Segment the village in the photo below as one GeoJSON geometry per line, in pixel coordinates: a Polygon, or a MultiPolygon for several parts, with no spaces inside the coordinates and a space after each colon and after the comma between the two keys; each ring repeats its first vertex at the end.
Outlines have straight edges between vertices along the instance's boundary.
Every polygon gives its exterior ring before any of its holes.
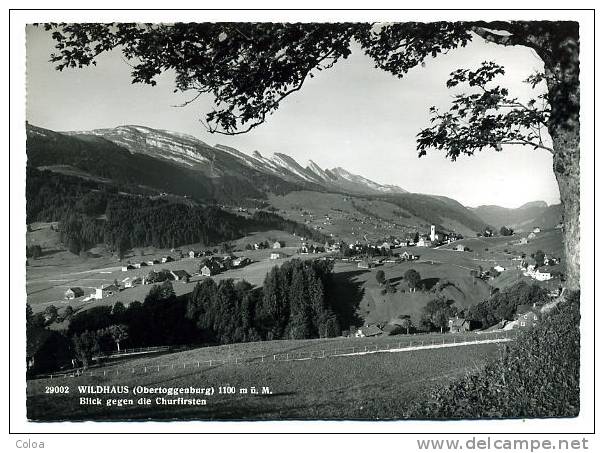
{"type": "MultiPolygon", "coordinates": [[[[432,224],[428,229],[395,237],[391,235],[379,241],[357,240],[349,244],[331,239],[322,244],[300,237],[283,235],[278,239],[258,235],[216,248],[187,248],[173,249],[160,255],[134,256],[125,258],[118,267],[98,274],[100,283],[97,287],[69,285],[64,291],[62,299],[32,304],[35,311],[42,310],[48,314],[48,321],[58,320],[57,328],[64,324],[61,306],[68,305],[79,311],[88,307],[143,299],[151,286],[168,281],[172,283],[177,294],[185,294],[191,291],[197,283],[206,278],[233,278],[261,285],[265,275],[270,268],[293,258],[330,260],[336,264],[335,272],[345,272],[352,268],[367,272],[375,272],[382,268],[395,269],[399,266],[435,266],[443,262],[493,286],[512,275],[548,285],[552,298],[559,296],[562,287],[559,260],[553,253],[545,253],[540,250],[528,254],[521,251],[543,234],[538,226],[526,234],[515,234],[505,238],[492,236],[492,232],[486,230],[483,237],[465,238],[460,234],[445,231],[432,224]],[[478,244],[483,245],[484,241],[496,244],[490,250],[476,250],[478,244]],[[517,253],[511,253],[514,246],[517,253]]],[[[411,323],[407,317],[393,316],[389,319],[374,320],[370,315],[362,326],[346,331],[346,335],[361,337],[409,333],[411,323]]],[[[539,316],[535,307],[520,306],[514,319],[504,320],[496,327],[500,329],[523,328],[534,325],[539,316]],[[519,320],[530,312],[533,322],[519,320]]],[[[476,329],[469,320],[458,315],[449,319],[448,332],[463,332],[476,329]]]]}

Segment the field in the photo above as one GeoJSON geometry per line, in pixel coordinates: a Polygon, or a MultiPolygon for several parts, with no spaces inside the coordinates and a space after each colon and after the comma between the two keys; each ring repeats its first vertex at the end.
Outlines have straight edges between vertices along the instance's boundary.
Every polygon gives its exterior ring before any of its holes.
{"type": "Polygon", "coordinates": [[[364,323],[385,322],[400,315],[409,315],[417,327],[423,310],[428,301],[441,295],[456,302],[456,306],[461,309],[466,308],[489,297],[490,287],[485,281],[471,277],[469,273],[471,263],[455,264],[452,256],[459,261],[459,256],[444,252],[430,251],[435,257],[447,259],[446,264],[436,259],[397,263],[388,263],[368,270],[358,269],[355,263],[337,263],[334,269],[336,281],[347,288],[343,291],[354,305],[358,307],[359,316],[364,319],[364,323]],[[414,269],[419,272],[421,277],[420,286],[425,285],[427,289],[410,292],[402,277],[408,269],[414,269]],[[382,294],[383,287],[377,283],[375,276],[379,270],[383,270],[386,278],[397,288],[397,292],[392,294],[382,294]],[[451,283],[440,292],[435,291],[438,281],[447,281],[451,283]]]}
{"type": "Polygon", "coordinates": [[[300,352],[349,345],[358,346],[389,342],[417,340],[420,336],[399,336],[376,340],[360,339],[308,340],[254,343],[199,349],[159,356],[154,359],[138,359],[106,367],[107,376],[98,375],[43,379],[28,381],[28,417],[35,420],[134,419],[241,419],[254,420],[279,419],[400,419],[406,406],[419,398],[433,385],[445,383],[480,367],[488,358],[496,355],[500,345],[488,344],[447,348],[319,359],[220,364],[198,368],[182,368],[183,363],[207,360],[213,357],[242,357],[280,351],[300,352]],[[103,402],[108,398],[133,398],[134,405],[121,407],[91,406],[79,405],[78,385],[107,385],[159,387],[201,387],[205,388],[234,387],[236,394],[204,396],[207,406],[142,406],[136,404],[138,396],[126,395],[88,395],[102,396],[103,402]],[[69,386],[70,394],[45,394],[46,386],[69,386]],[[239,388],[249,389],[253,386],[257,388],[268,387],[271,394],[241,394],[239,388]],[[147,366],[148,373],[139,372],[142,366],[147,366]],[[161,370],[151,372],[158,364],[161,370]]]}
{"type": "MultiPolygon", "coordinates": [[[[283,196],[271,195],[268,200],[270,204],[278,210],[278,214],[286,218],[307,224],[335,238],[348,242],[371,240],[379,240],[392,235],[396,237],[418,231],[423,232],[429,232],[430,225],[423,219],[418,217],[390,202],[360,196],[350,197],[341,194],[303,191],[296,191],[283,196]]],[[[474,233],[466,227],[456,221],[443,217],[442,225],[465,235],[474,233]]]]}
{"type": "MultiPolygon", "coordinates": [[[[174,252],[149,247],[135,250],[121,262],[113,255],[100,247],[93,249],[85,256],[74,255],[64,249],[58,241],[58,233],[50,231],[50,224],[35,224],[33,233],[28,233],[28,244],[43,244],[43,256],[34,260],[30,258],[27,270],[27,299],[35,312],[53,304],[59,308],[69,305],[76,309],[88,308],[99,305],[112,305],[118,300],[126,304],[136,300],[143,301],[151,286],[139,286],[123,290],[119,294],[100,300],[83,301],[86,296],[70,301],[64,299],[65,291],[70,287],[81,287],[87,295],[94,293],[94,288],[130,277],[147,275],[151,270],[184,270],[193,276],[189,283],[173,282],[174,289],[177,295],[189,293],[203,277],[198,274],[201,258],[190,259],[187,254],[190,249],[199,250],[205,248],[197,244],[185,246],[174,252]],[[181,250],[186,257],[170,262],[123,271],[121,267],[129,262],[147,261],[153,259],[160,259],[163,255],[179,256],[181,250]]],[[[254,285],[261,285],[269,269],[292,257],[309,257],[296,255],[301,239],[280,231],[268,231],[252,234],[234,242],[236,256],[248,256],[253,262],[244,268],[230,270],[212,277],[216,279],[230,278],[246,280],[254,285]],[[247,243],[281,240],[287,245],[278,251],[286,256],[280,259],[270,260],[272,249],[244,250],[247,243]]]]}

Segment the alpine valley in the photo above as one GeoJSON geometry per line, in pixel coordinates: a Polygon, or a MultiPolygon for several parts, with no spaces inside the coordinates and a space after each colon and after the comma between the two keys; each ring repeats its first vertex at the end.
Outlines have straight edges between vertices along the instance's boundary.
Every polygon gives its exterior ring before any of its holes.
{"type": "MultiPolygon", "coordinates": [[[[422,230],[432,223],[442,230],[454,231],[463,235],[474,234],[489,224],[497,228],[508,223],[517,228],[530,227],[542,215],[553,227],[560,219],[556,214],[547,216],[548,207],[541,202],[534,203],[530,209],[507,210],[495,206],[468,208],[448,197],[411,193],[396,185],[381,184],[340,167],[327,169],[312,161],[303,166],[287,154],[277,153],[269,157],[255,151],[250,155],[233,148],[219,144],[212,146],[190,135],[133,125],[87,131],[57,132],[27,124],[27,151],[29,168],[115,187],[124,193],[143,193],[152,197],[164,197],[174,202],[216,206],[239,213],[252,209],[267,208],[289,220],[303,223],[332,237],[348,240],[359,238],[353,223],[366,222],[363,236],[385,237],[393,234],[422,230]]],[[[41,218],[28,209],[28,221],[57,219],[41,218]]]]}

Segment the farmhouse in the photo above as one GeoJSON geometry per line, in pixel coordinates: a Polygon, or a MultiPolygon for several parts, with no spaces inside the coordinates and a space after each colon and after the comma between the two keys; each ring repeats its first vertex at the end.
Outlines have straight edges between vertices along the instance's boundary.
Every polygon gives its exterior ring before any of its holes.
{"type": "Polygon", "coordinates": [[[470,321],[460,317],[456,316],[455,318],[449,318],[448,324],[449,326],[449,331],[453,333],[465,332],[471,330],[471,325],[470,321]]]}
{"type": "Polygon", "coordinates": [[[457,246],[456,244],[455,250],[457,251],[464,252],[465,250],[465,249],[464,245],[460,244],[458,244],[457,246]]]}
{"type": "Polygon", "coordinates": [[[519,305],[517,308],[517,317],[518,321],[516,326],[521,329],[529,329],[535,327],[539,321],[539,317],[540,313],[539,309],[534,306],[526,305],[519,305]]]}
{"type": "Polygon", "coordinates": [[[280,241],[275,241],[272,246],[273,249],[278,249],[284,247],[284,243],[280,241]]]}
{"type": "Polygon", "coordinates": [[[523,239],[522,237],[519,243],[520,245],[524,245],[528,244],[528,241],[527,237],[523,237],[523,239]]]}
{"type": "Polygon", "coordinates": [[[274,252],[270,254],[270,259],[272,260],[279,259],[285,256],[281,253],[277,252],[274,252]]]}
{"type": "Polygon", "coordinates": [[[532,232],[536,234],[541,232],[541,229],[538,227],[534,227],[532,232]]]}
{"type": "Polygon", "coordinates": [[[355,334],[355,337],[359,338],[368,337],[378,336],[382,334],[383,332],[381,328],[380,330],[380,327],[376,325],[368,325],[370,326],[366,326],[359,328],[355,334]]]}
{"type": "Polygon", "coordinates": [[[65,299],[71,300],[84,295],[84,291],[79,287],[70,287],[65,293],[65,299]]]}
{"type": "Polygon", "coordinates": [[[183,270],[173,270],[175,271],[170,271],[171,275],[173,276],[175,281],[183,281],[187,283],[189,282],[190,278],[191,277],[189,273],[183,270]]]}
{"type": "Polygon", "coordinates": [[[103,285],[99,288],[96,288],[95,293],[95,299],[99,299],[99,300],[113,295],[118,293],[120,289],[119,288],[119,287],[114,284],[105,284],[107,285],[103,285]]]}
{"type": "Polygon", "coordinates": [[[138,262],[134,264],[134,268],[139,269],[142,267],[147,266],[147,263],[144,261],[140,261],[142,262],[138,262]]]}
{"type": "Polygon", "coordinates": [[[494,268],[497,272],[501,273],[501,272],[505,271],[505,268],[499,265],[495,265],[497,266],[494,266],[494,268]]]}
{"type": "Polygon", "coordinates": [[[232,261],[232,266],[237,267],[242,267],[248,265],[251,261],[249,258],[245,257],[238,257],[232,261]]]}
{"type": "Polygon", "coordinates": [[[141,284],[143,282],[142,281],[141,277],[128,277],[121,281],[122,282],[125,288],[131,288],[141,284]]]}
{"type": "Polygon", "coordinates": [[[535,238],[536,236],[537,235],[533,232],[531,232],[527,237],[528,240],[531,240],[535,238]]]}
{"type": "Polygon", "coordinates": [[[147,261],[147,265],[151,266],[157,264],[159,264],[159,260],[155,259],[147,261]]]}
{"type": "Polygon", "coordinates": [[[541,272],[540,270],[536,270],[533,275],[533,278],[539,281],[546,281],[552,279],[552,277],[551,273],[547,272],[541,272]]]}
{"type": "Polygon", "coordinates": [[[427,238],[422,236],[417,243],[417,246],[420,247],[430,247],[432,246],[432,242],[431,240],[427,238]]]}
{"type": "Polygon", "coordinates": [[[165,263],[174,261],[174,260],[171,256],[167,255],[169,256],[163,256],[161,259],[161,263],[165,263]]]}
{"type": "Polygon", "coordinates": [[[129,270],[134,269],[134,266],[130,265],[132,264],[127,264],[129,265],[123,266],[121,267],[121,271],[124,272],[128,271],[129,270]]]}
{"type": "Polygon", "coordinates": [[[210,262],[203,266],[200,271],[202,276],[208,277],[214,275],[216,275],[220,271],[219,267],[215,263],[210,261],[210,262]]]}

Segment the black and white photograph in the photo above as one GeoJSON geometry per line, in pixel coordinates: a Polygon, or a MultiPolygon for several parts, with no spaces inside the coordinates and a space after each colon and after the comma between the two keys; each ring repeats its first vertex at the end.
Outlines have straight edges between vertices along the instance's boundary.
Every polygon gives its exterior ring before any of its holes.
{"type": "Polygon", "coordinates": [[[12,266],[11,272],[24,274],[24,287],[11,287],[10,311],[18,314],[24,336],[10,336],[20,349],[25,391],[23,411],[29,424],[86,422],[347,421],[445,422],[570,421],[585,414],[585,369],[593,370],[593,356],[580,352],[593,337],[594,296],[586,300],[584,286],[593,291],[594,265],[582,265],[598,236],[586,238],[583,219],[594,219],[594,205],[581,200],[593,167],[594,144],[584,142],[583,127],[593,128],[593,114],[583,108],[593,95],[584,60],[593,67],[592,21],[537,11],[520,16],[509,12],[449,12],[446,21],[401,11],[382,20],[356,19],[297,20],[295,14],[248,21],[191,10],[176,21],[158,10],[154,20],[71,19],[72,15],[30,15],[22,27],[25,52],[23,146],[9,153],[24,155],[21,173],[10,177],[24,184],[23,225],[9,235],[25,239],[23,267],[12,266]]]}

